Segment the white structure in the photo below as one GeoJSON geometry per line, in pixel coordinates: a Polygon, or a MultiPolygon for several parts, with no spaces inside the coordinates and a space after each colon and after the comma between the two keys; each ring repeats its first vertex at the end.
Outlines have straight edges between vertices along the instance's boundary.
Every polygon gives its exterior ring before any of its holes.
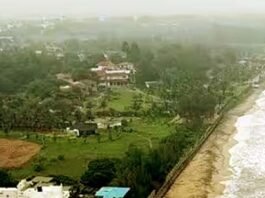
{"type": "Polygon", "coordinates": [[[62,53],[58,53],[57,52],[56,57],[58,60],[64,58],[64,54],[62,53]]]}
{"type": "Polygon", "coordinates": [[[36,50],[35,53],[37,55],[41,55],[42,53],[42,51],[40,50],[36,50]]]}
{"type": "Polygon", "coordinates": [[[58,186],[54,186],[52,185],[48,186],[44,186],[30,187],[32,185],[32,181],[30,181],[22,180],[17,186],[17,188],[0,188],[0,198],[69,198],[70,196],[70,194],[69,190],[64,190],[62,185],[58,186]]]}
{"type": "Polygon", "coordinates": [[[67,85],[63,86],[63,85],[59,87],[60,90],[64,92],[70,91],[72,88],[71,86],[67,85]]]}
{"type": "Polygon", "coordinates": [[[0,198],[23,198],[25,197],[20,197],[19,194],[19,192],[17,188],[0,188],[0,198]]]}
{"type": "Polygon", "coordinates": [[[70,127],[67,127],[66,129],[66,133],[68,133],[70,135],[78,136],[79,138],[80,134],[79,131],[80,130],[76,129],[71,130],[70,127]]]}
{"type": "Polygon", "coordinates": [[[68,198],[70,195],[69,191],[63,191],[63,187],[62,185],[60,186],[48,186],[33,188],[29,188],[23,192],[24,198],[68,198]]]}

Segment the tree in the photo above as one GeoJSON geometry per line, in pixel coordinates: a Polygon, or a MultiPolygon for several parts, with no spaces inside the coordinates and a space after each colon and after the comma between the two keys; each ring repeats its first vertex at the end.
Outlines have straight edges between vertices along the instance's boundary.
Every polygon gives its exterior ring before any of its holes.
{"type": "Polygon", "coordinates": [[[159,77],[156,69],[154,66],[154,54],[149,50],[144,50],[141,55],[141,59],[140,59],[136,74],[136,81],[139,86],[143,86],[146,81],[154,81],[158,79],[159,77]]]}
{"type": "Polygon", "coordinates": [[[136,115],[137,113],[142,107],[143,102],[142,95],[143,94],[137,94],[133,96],[132,105],[131,103],[131,108],[134,112],[136,115]]]}
{"type": "Polygon", "coordinates": [[[100,104],[100,109],[101,107],[104,111],[106,109],[107,105],[107,97],[104,96],[101,101],[100,104]]]}
{"type": "Polygon", "coordinates": [[[123,186],[127,186],[131,187],[131,191],[132,197],[147,197],[151,189],[151,179],[150,172],[147,168],[146,164],[147,160],[146,156],[143,152],[143,151],[138,148],[134,146],[130,146],[127,152],[126,151],[126,156],[122,159],[118,166],[117,171],[117,178],[115,179],[113,184],[116,185],[123,186]]]}
{"type": "Polygon", "coordinates": [[[133,42],[131,46],[130,53],[129,52],[129,57],[128,57],[130,61],[135,62],[133,63],[138,63],[140,59],[141,54],[140,53],[140,49],[137,43],[135,42],[133,42]]]}
{"type": "Polygon", "coordinates": [[[217,102],[214,96],[210,93],[203,87],[198,87],[194,89],[188,94],[183,94],[183,95],[179,100],[178,107],[178,111],[180,115],[180,116],[184,117],[188,121],[194,122],[194,123],[198,121],[202,124],[203,120],[203,118],[207,118],[214,114],[215,108],[217,102]]]}
{"type": "MultiPolygon", "coordinates": [[[[93,120],[94,119],[93,110],[94,105],[92,101],[90,99],[88,102],[87,100],[86,107],[86,118],[90,120],[93,120]]],[[[107,103],[104,104],[107,106],[107,103]]]]}
{"type": "Polygon", "coordinates": [[[105,185],[108,185],[115,176],[116,174],[116,169],[115,165],[116,161],[115,159],[110,159],[104,158],[106,159],[97,159],[89,162],[88,167],[88,168],[85,172],[81,177],[81,183],[87,186],[99,188],[97,187],[101,187],[105,185]]]}
{"type": "Polygon", "coordinates": [[[7,134],[9,133],[12,128],[13,128],[16,121],[15,118],[16,120],[17,107],[19,107],[17,103],[18,101],[16,97],[6,97],[5,99],[4,97],[2,101],[0,101],[0,113],[1,127],[3,131],[7,134]]]}
{"type": "Polygon", "coordinates": [[[16,186],[16,182],[14,180],[6,171],[2,170],[0,170],[0,187],[14,187],[16,186]]]}
{"type": "Polygon", "coordinates": [[[109,125],[107,126],[108,136],[109,140],[112,141],[113,140],[112,133],[112,129],[109,125]]]}
{"type": "Polygon", "coordinates": [[[130,47],[127,41],[124,41],[122,44],[122,48],[121,48],[123,52],[127,54],[127,56],[130,51],[130,47]]]}

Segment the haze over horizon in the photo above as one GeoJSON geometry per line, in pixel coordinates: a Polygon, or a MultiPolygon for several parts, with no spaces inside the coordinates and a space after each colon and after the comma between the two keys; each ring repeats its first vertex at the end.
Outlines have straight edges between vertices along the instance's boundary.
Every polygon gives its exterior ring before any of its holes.
{"type": "Polygon", "coordinates": [[[0,17],[19,17],[42,16],[58,16],[60,15],[78,17],[85,17],[105,15],[110,16],[121,16],[144,15],[163,15],[186,14],[204,14],[208,15],[215,14],[262,14],[265,10],[265,1],[261,0],[143,0],[118,0],[19,0],[21,1],[13,0],[0,0],[0,17]]]}

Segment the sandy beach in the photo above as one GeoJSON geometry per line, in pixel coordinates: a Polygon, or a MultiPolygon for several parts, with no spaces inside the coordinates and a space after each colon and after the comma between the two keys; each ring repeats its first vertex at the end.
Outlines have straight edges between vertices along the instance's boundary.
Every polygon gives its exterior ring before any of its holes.
{"type": "Polygon", "coordinates": [[[212,198],[221,196],[224,190],[224,186],[222,182],[227,180],[230,175],[229,166],[229,162],[230,156],[229,151],[236,143],[233,137],[236,133],[235,123],[237,120],[237,118],[243,115],[250,110],[255,103],[256,100],[261,93],[263,89],[257,89],[248,97],[240,104],[228,112],[225,116],[222,122],[216,129],[205,144],[204,144],[199,152],[192,161],[182,173],[175,182],[165,197],[168,198],[212,198]]]}

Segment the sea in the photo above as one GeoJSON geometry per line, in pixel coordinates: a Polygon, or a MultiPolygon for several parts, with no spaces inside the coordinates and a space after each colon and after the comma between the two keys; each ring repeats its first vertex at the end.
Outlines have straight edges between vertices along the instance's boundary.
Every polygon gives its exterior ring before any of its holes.
{"type": "Polygon", "coordinates": [[[256,101],[254,106],[243,116],[238,118],[236,124],[235,124],[237,132],[234,138],[237,142],[229,151],[230,153],[230,159],[229,163],[230,167],[231,175],[225,183],[225,189],[222,198],[265,198],[265,91],[263,91],[256,101]]]}

